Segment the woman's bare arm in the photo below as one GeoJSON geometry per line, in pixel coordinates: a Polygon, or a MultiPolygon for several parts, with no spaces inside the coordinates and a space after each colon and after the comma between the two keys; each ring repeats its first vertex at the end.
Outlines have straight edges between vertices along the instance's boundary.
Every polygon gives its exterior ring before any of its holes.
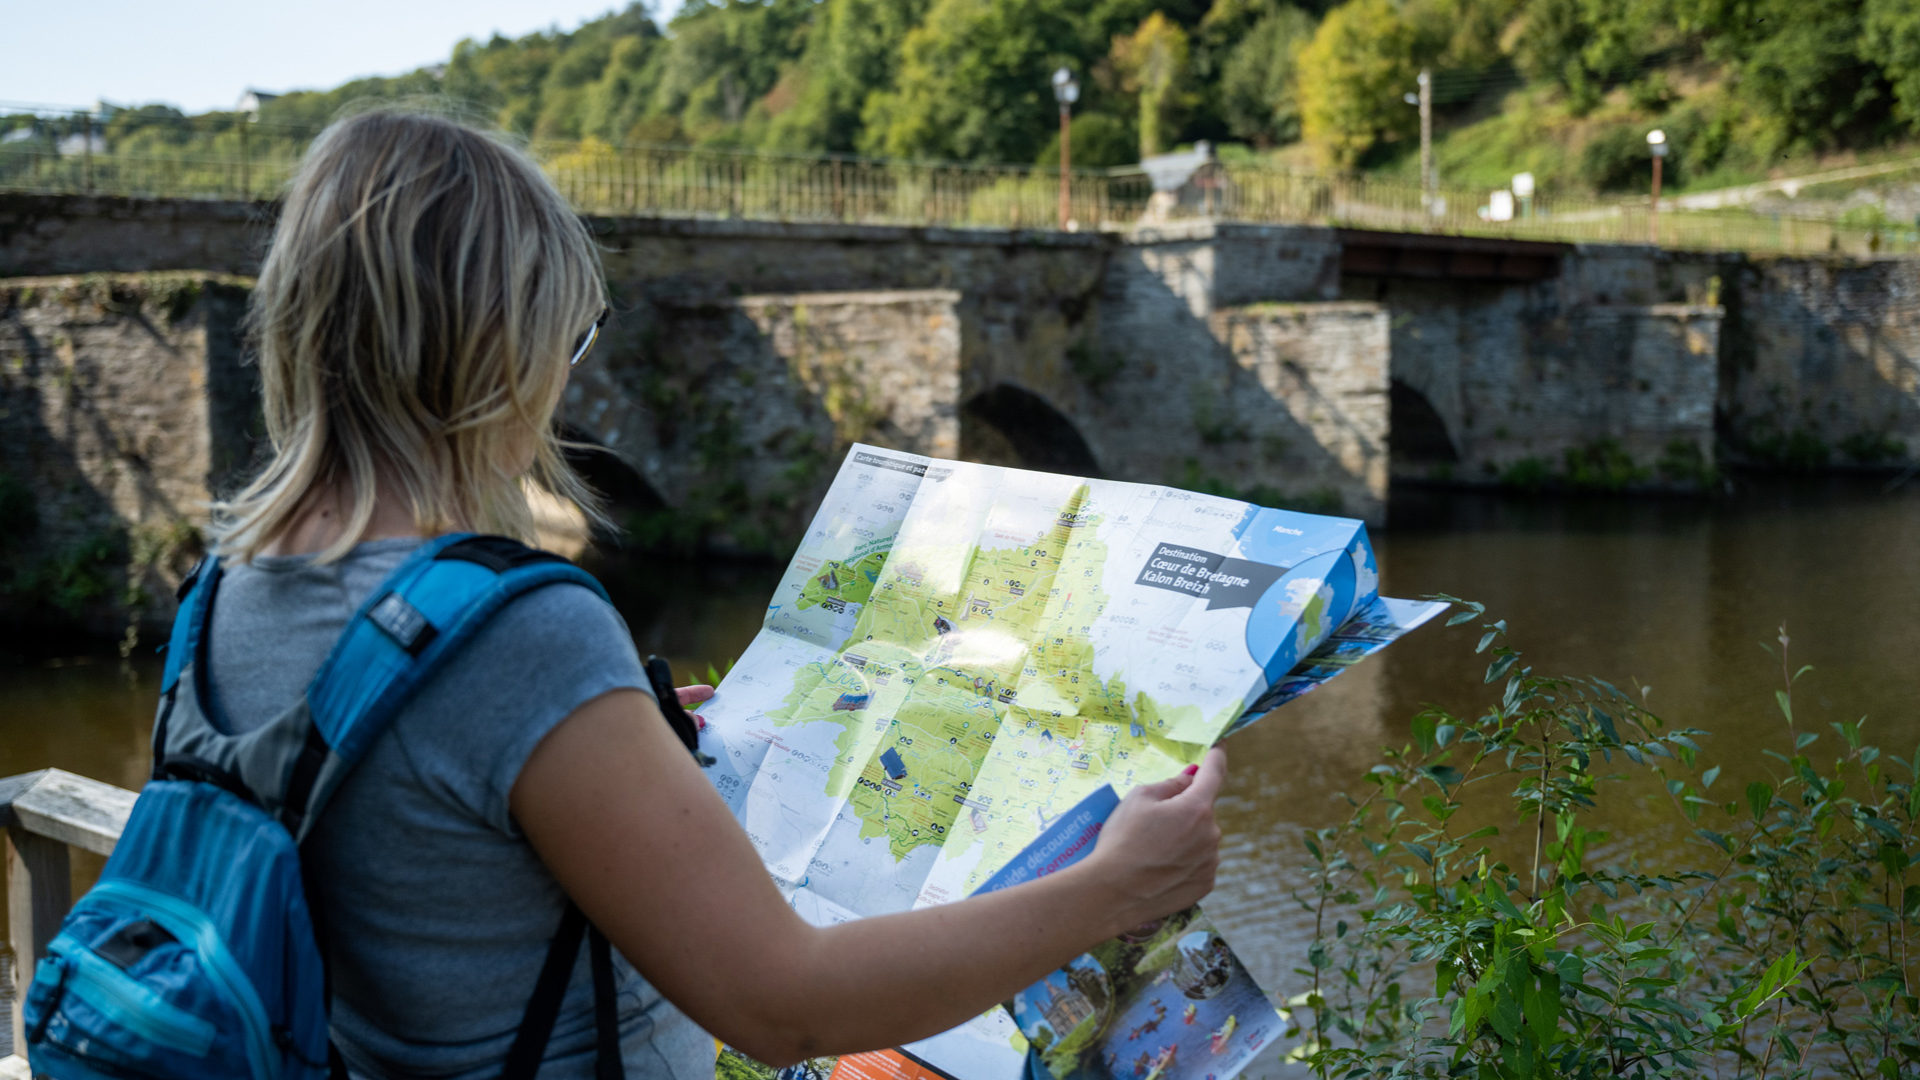
{"type": "Polygon", "coordinates": [[[1097,943],[1125,929],[1187,907],[1212,888],[1220,833],[1211,811],[1224,771],[1224,756],[1215,749],[1198,771],[1130,793],[1110,819],[1092,856],[1072,868],[1027,885],[947,905],[817,929],[789,909],[749,841],[646,694],[629,690],[605,694],[577,710],[537,746],[511,792],[512,812],[545,862],[586,914],[659,990],[709,1032],[767,1064],[784,1065],[809,1057],[897,1045],[948,1029],[977,1015],[1097,943]]]}

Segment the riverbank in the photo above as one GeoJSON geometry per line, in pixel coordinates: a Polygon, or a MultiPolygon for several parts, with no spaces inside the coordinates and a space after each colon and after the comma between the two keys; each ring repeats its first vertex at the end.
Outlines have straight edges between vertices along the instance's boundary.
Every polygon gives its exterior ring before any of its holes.
{"type": "MultiPolygon", "coordinates": [[[[1374,535],[1384,592],[1407,597],[1442,592],[1478,599],[1512,626],[1513,641],[1540,670],[1605,676],[1622,687],[1645,687],[1647,704],[1671,724],[1703,728],[1735,791],[1770,765],[1762,751],[1782,745],[1772,699],[1779,663],[1760,648],[1786,623],[1796,661],[1815,668],[1797,687],[1796,711],[1804,731],[1865,717],[1878,745],[1901,748],[1920,741],[1920,626],[1910,598],[1920,594],[1920,563],[1897,555],[1920,549],[1920,484],[1885,494],[1878,478],[1787,478],[1741,483],[1731,495],[1715,500],[1529,497],[1428,489],[1409,492],[1392,528],[1374,535]]],[[[1464,715],[1488,699],[1472,630],[1428,628],[1230,740],[1234,774],[1220,811],[1228,836],[1221,890],[1208,909],[1263,986],[1284,986],[1310,932],[1279,900],[1298,881],[1299,828],[1327,823],[1338,812],[1333,793],[1354,788],[1384,746],[1407,739],[1411,717],[1434,701],[1464,715]]],[[[149,643],[124,667],[111,648],[81,656],[10,658],[0,674],[0,773],[55,765],[131,788],[142,782],[160,664],[149,643]]],[[[602,570],[642,652],[661,652],[688,682],[739,655],[756,629],[781,568],[768,564],[690,564],[634,558],[602,570]]],[[[1688,841],[1628,808],[1613,832],[1652,855],[1688,841]]]]}

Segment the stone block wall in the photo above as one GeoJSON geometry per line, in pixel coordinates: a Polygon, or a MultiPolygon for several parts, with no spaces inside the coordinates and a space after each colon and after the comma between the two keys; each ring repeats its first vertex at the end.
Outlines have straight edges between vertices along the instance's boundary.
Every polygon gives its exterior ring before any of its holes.
{"type": "Polygon", "coordinates": [[[1378,304],[1357,302],[1249,305],[1218,310],[1209,320],[1209,328],[1260,392],[1235,400],[1242,436],[1214,459],[1256,485],[1282,494],[1280,501],[1360,517],[1377,526],[1387,515],[1390,337],[1390,313],[1378,304]]]}
{"type": "MultiPolygon", "coordinates": [[[[1462,463],[1470,468],[1506,470],[1528,460],[1571,472],[1568,455],[1624,456],[1640,469],[1658,473],[1665,461],[1668,472],[1700,471],[1712,466],[1720,308],[1670,304],[1587,306],[1526,321],[1512,348],[1496,348],[1491,334],[1483,347],[1461,349],[1462,387],[1475,421],[1460,443],[1462,463]]],[[[1651,475],[1634,482],[1651,483],[1661,478],[1651,475]]],[[[1695,477],[1680,475],[1669,479],[1683,483],[1695,477]]]]}
{"type": "Polygon", "coordinates": [[[1075,378],[1072,359],[1085,353],[1092,306],[1113,242],[1104,234],[638,218],[589,221],[603,247],[607,275],[621,326],[640,341],[659,336],[682,312],[728,304],[743,296],[886,290],[950,290],[960,295],[955,310],[960,327],[965,397],[1010,378],[1058,387],[1075,378]]]}
{"type": "Polygon", "coordinates": [[[1436,281],[1364,280],[1348,282],[1349,295],[1376,296],[1393,310],[1392,379],[1432,408],[1451,443],[1449,460],[1403,461],[1395,466],[1407,478],[1464,481],[1572,482],[1602,486],[1691,485],[1709,476],[1713,470],[1722,308],[1714,305],[1567,302],[1578,280],[1503,285],[1436,281]]]}
{"type": "MultiPolygon", "coordinates": [[[[1186,222],[1121,235],[653,218],[595,218],[616,315],[593,362],[576,374],[566,420],[616,453],[634,486],[699,529],[725,519],[744,532],[702,532],[737,548],[765,547],[808,512],[818,483],[849,439],[1224,491],[1380,519],[1386,500],[1385,460],[1413,445],[1442,452],[1413,475],[1486,483],[1520,472],[1556,473],[1595,455],[1639,480],[1710,476],[1716,453],[1782,464],[1901,463],[1920,447],[1920,262],[1752,258],[1621,245],[1572,245],[1541,280],[1417,278],[1418,268],[1343,271],[1343,232],[1316,227],[1186,222]],[[1406,432],[1395,401],[1419,406],[1431,439],[1382,450],[1382,426],[1406,432]]],[[[250,271],[266,245],[273,207],[262,204],[9,195],[0,195],[0,276],[70,270],[250,271]]],[[[247,455],[256,406],[237,380],[210,380],[202,401],[209,463],[130,449],[155,474],[204,477],[247,455]]],[[[238,367],[238,339],[225,330],[185,347],[169,322],[139,348],[204,353],[207,372],[238,367]]],[[[130,370],[152,363],[132,342],[74,322],[87,356],[130,370]]],[[[104,472],[83,486],[123,497],[104,472]]],[[[134,444],[149,422],[130,407],[134,444]]],[[[14,327],[56,316],[10,315],[14,327]]]]}
{"type": "Polygon", "coordinates": [[[153,624],[171,615],[174,585],[198,549],[210,498],[249,459],[258,411],[253,372],[240,364],[239,328],[248,282],[193,274],[142,274],[0,280],[0,518],[0,609],[27,606],[102,631],[132,613],[153,624]]]}
{"type": "Polygon", "coordinates": [[[1139,234],[1114,253],[1101,289],[1095,340],[1103,376],[1082,390],[1069,409],[1104,472],[1113,477],[1201,488],[1262,502],[1361,517],[1376,525],[1385,521],[1388,319],[1384,308],[1370,303],[1316,301],[1328,282],[1323,258],[1329,250],[1337,269],[1337,245],[1306,259],[1298,253],[1326,237],[1309,228],[1301,245],[1288,247],[1283,230],[1204,226],[1139,234]],[[1267,289],[1291,291],[1303,302],[1248,304],[1241,299],[1267,289]]]}
{"type": "Polygon", "coordinates": [[[0,197],[0,279],[30,276],[109,273],[135,274],[171,270],[240,275],[256,274],[271,234],[276,208],[268,203],[185,199],[149,199],[9,193],[0,197]]]}
{"type": "Polygon", "coordinates": [[[647,334],[619,333],[575,372],[566,396],[564,418],[573,429],[623,457],[666,505],[647,518],[629,523],[642,542],[696,536],[711,547],[776,554],[804,527],[851,442],[867,442],[928,455],[952,457],[958,454],[961,345],[960,294],[947,289],[753,295],[707,305],[655,305],[647,334]]]}
{"type": "Polygon", "coordinates": [[[1741,461],[1804,468],[1838,464],[1882,467],[1920,457],[1920,264],[1910,260],[1766,259],[1747,262],[1736,277],[1729,303],[1739,313],[1722,369],[1721,399],[1728,452],[1741,461]]]}

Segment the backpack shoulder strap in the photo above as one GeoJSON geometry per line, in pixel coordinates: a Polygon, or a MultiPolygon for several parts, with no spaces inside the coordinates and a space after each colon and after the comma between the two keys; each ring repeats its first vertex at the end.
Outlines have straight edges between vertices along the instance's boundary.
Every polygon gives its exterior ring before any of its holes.
{"type": "Polygon", "coordinates": [[[452,534],[425,543],[375,588],[344,629],[306,691],[306,705],[312,722],[305,746],[290,768],[282,819],[297,840],[303,838],[328,797],[407,700],[507,602],[529,591],[562,582],[580,585],[606,601],[606,592],[593,576],[557,555],[535,549],[505,537],[452,534]]]}
{"type": "Polygon", "coordinates": [[[178,606],[167,645],[161,692],[165,694],[174,688],[182,672],[197,650],[202,639],[221,571],[218,555],[208,554],[197,563],[183,579],[177,592],[178,606]]]}
{"type": "Polygon", "coordinates": [[[219,558],[210,553],[196,563],[180,583],[176,595],[179,604],[166,645],[160,701],[151,737],[152,779],[162,779],[164,775],[168,727],[175,708],[180,677],[191,666],[197,673],[205,667],[192,663],[204,639],[210,611],[220,575],[219,558]]]}

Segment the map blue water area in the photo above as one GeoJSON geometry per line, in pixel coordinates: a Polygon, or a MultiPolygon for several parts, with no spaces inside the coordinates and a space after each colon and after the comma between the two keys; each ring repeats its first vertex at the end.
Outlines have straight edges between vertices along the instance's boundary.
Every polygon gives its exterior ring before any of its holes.
{"type": "Polygon", "coordinates": [[[1348,550],[1340,549],[1306,558],[1276,581],[1254,606],[1246,624],[1246,640],[1250,656],[1262,663],[1269,684],[1280,680],[1331,631],[1345,621],[1359,602],[1371,602],[1373,596],[1359,597],[1354,560],[1348,550]],[[1305,607],[1318,594],[1325,605],[1316,615],[1305,607]],[[1312,625],[1303,628],[1302,621],[1318,621],[1318,633],[1312,625]]]}
{"type": "Polygon", "coordinates": [[[1377,582],[1376,564],[1364,523],[1351,519],[1258,507],[1242,524],[1238,553],[1242,558],[1285,568],[1285,573],[1270,585],[1253,608],[1245,629],[1249,655],[1262,664],[1269,685],[1280,680],[1333,629],[1375,598],[1377,582]],[[1323,593],[1325,607],[1316,613],[1309,605],[1316,593],[1323,593]],[[1302,620],[1309,621],[1308,633],[1300,633],[1302,620]]]}
{"type": "Polygon", "coordinates": [[[1240,557],[1283,567],[1293,567],[1305,558],[1331,551],[1343,551],[1357,547],[1366,548],[1371,560],[1371,551],[1364,523],[1356,519],[1310,514],[1259,507],[1247,522],[1240,536],[1240,557]]]}

